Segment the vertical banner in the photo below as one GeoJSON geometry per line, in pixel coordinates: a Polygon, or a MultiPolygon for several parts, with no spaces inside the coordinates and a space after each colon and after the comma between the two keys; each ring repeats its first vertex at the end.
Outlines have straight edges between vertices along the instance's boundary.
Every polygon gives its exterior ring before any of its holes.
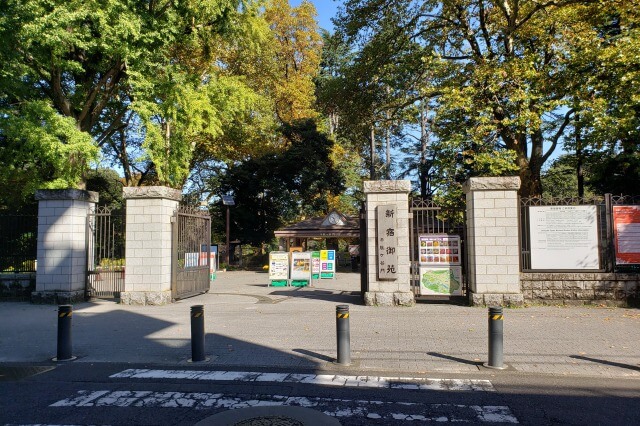
{"type": "Polygon", "coordinates": [[[292,252],[291,255],[291,274],[290,272],[291,285],[296,286],[304,286],[309,285],[311,274],[311,252],[292,252]]]}
{"type": "Polygon", "coordinates": [[[278,286],[286,286],[288,283],[289,261],[289,254],[286,252],[270,252],[269,257],[269,278],[271,285],[278,286]]]}
{"type": "Polygon", "coordinates": [[[615,244],[616,264],[620,265],[625,264],[629,265],[640,264],[640,206],[636,205],[628,205],[626,206],[613,206],[614,238],[615,244]]]}
{"type": "Polygon", "coordinates": [[[397,280],[397,206],[392,204],[388,205],[381,205],[377,207],[376,227],[377,233],[377,244],[378,254],[377,258],[378,268],[378,280],[397,280]]]}
{"type": "Polygon", "coordinates": [[[335,250],[320,250],[320,279],[333,279],[335,276],[335,250]]]}
{"type": "Polygon", "coordinates": [[[311,253],[311,269],[312,279],[316,280],[320,278],[321,266],[320,255],[320,251],[314,251],[312,252],[311,253]]]}

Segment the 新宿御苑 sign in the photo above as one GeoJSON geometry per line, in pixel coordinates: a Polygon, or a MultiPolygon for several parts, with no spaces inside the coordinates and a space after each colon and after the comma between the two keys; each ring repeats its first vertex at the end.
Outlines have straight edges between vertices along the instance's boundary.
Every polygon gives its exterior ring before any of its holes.
{"type": "Polygon", "coordinates": [[[393,280],[397,279],[398,270],[397,235],[397,206],[393,204],[387,205],[378,205],[376,212],[377,250],[378,254],[377,259],[378,280],[393,280]]]}

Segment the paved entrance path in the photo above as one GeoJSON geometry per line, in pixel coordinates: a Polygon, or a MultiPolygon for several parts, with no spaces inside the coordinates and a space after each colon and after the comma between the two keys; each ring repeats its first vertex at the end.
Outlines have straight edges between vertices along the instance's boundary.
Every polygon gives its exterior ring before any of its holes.
{"type": "MultiPolygon", "coordinates": [[[[308,288],[269,287],[267,273],[245,272],[220,272],[212,284],[210,293],[162,306],[124,306],[105,300],[75,305],[73,319],[73,352],[78,358],[75,362],[110,362],[143,363],[182,367],[190,366],[190,306],[204,304],[207,362],[198,364],[210,368],[251,371],[261,367],[331,370],[341,369],[332,363],[336,355],[335,306],[342,303],[350,305],[351,351],[354,364],[347,369],[367,376],[392,372],[419,375],[438,373],[445,374],[478,372],[482,363],[487,361],[487,310],[483,308],[421,303],[412,308],[366,307],[361,304],[359,294],[359,274],[339,272],[336,280],[323,280],[308,288]]],[[[535,307],[504,310],[504,360],[511,370],[520,372],[605,377],[640,377],[640,309],[535,307]]],[[[0,362],[47,362],[56,355],[57,306],[23,303],[0,303],[0,362]]]]}

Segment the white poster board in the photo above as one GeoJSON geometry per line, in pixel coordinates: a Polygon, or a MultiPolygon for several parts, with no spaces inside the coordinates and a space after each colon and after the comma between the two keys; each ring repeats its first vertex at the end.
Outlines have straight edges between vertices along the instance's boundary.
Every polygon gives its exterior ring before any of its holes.
{"type": "Polygon", "coordinates": [[[311,276],[311,252],[292,252],[291,255],[291,272],[290,276],[291,280],[310,280],[311,276]]]}
{"type": "Polygon", "coordinates": [[[529,211],[531,247],[531,269],[569,270],[573,269],[584,270],[600,269],[599,261],[597,207],[593,206],[530,206],[529,211]]]}
{"type": "Polygon", "coordinates": [[[284,280],[288,280],[289,264],[289,254],[286,252],[270,252],[269,257],[269,280],[275,281],[284,280]]]}
{"type": "Polygon", "coordinates": [[[422,267],[419,268],[420,278],[420,285],[419,287],[420,295],[429,295],[452,296],[462,295],[462,288],[463,284],[462,277],[462,270],[461,266],[422,267]]]}

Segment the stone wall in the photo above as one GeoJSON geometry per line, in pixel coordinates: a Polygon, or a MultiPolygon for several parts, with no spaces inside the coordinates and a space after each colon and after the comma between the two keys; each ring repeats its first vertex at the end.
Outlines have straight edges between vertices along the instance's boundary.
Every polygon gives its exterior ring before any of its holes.
{"type": "Polygon", "coordinates": [[[516,177],[475,177],[467,180],[463,186],[466,197],[468,266],[469,298],[471,305],[478,306],[502,305],[509,306],[521,306],[524,301],[520,285],[519,267],[518,204],[517,191],[520,186],[520,179],[516,177]]]}
{"type": "Polygon", "coordinates": [[[578,306],[585,305],[630,306],[640,306],[640,274],[622,273],[520,273],[520,280],[526,304],[561,305],[578,306]]]}
{"type": "Polygon", "coordinates": [[[410,287],[409,219],[408,196],[411,189],[411,182],[406,180],[398,181],[365,181],[363,187],[366,198],[365,204],[367,228],[368,291],[364,295],[365,304],[379,306],[411,306],[415,304],[414,295],[410,287]],[[395,279],[386,279],[379,276],[378,265],[380,254],[377,242],[377,221],[376,217],[377,207],[394,204],[397,213],[395,233],[397,237],[397,245],[396,249],[397,257],[397,274],[395,279]]]}
{"type": "Polygon", "coordinates": [[[121,292],[121,303],[135,305],[160,305],[172,302],[171,283],[172,237],[172,219],[175,211],[178,207],[181,194],[179,190],[163,187],[125,187],[123,191],[126,202],[126,246],[125,250],[126,264],[125,291],[121,292]]]}

